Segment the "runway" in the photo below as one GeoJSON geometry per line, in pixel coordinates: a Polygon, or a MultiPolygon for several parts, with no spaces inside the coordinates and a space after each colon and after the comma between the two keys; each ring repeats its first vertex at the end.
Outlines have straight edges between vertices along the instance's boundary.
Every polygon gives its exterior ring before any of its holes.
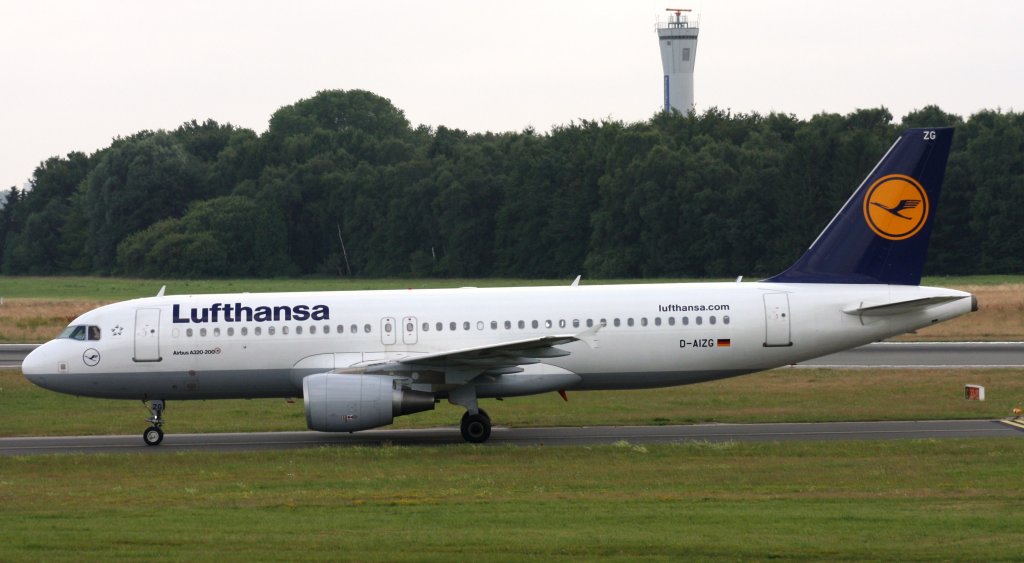
{"type": "Polygon", "coordinates": [[[930,368],[934,369],[981,368],[1015,368],[1024,367],[1024,342],[879,342],[799,363],[796,367],[842,368],[930,368]]]}
{"type": "MultiPolygon", "coordinates": [[[[494,428],[491,438],[483,447],[520,446],[575,446],[606,445],[624,441],[634,445],[666,444],[693,441],[723,442],[732,441],[795,441],[926,439],[1000,437],[1007,438],[1024,438],[1024,424],[1012,425],[1002,420],[961,420],[957,421],[919,421],[748,424],[717,424],[627,427],[494,428]]],[[[292,432],[215,434],[168,434],[160,446],[152,447],[144,445],[140,435],[124,436],[103,436],[0,438],[0,455],[81,454],[126,452],[150,455],[187,451],[218,452],[389,445],[413,447],[432,446],[477,447],[464,443],[457,427],[411,430],[380,430],[346,434],[332,434],[307,431],[292,432]]]]}

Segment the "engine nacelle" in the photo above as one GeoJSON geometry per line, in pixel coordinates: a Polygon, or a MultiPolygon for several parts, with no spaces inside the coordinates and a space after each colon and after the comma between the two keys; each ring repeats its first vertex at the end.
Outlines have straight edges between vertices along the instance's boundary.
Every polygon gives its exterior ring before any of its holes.
{"type": "Polygon", "coordinates": [[[356,374],[319,373],[303,378],[303,394],[308,428],[313,430],[329,432],[351,432],[384,426],[392,423],[394,417],[434,409],[434,398],[431,393],[404,389],[392,377],[356,374]]]}

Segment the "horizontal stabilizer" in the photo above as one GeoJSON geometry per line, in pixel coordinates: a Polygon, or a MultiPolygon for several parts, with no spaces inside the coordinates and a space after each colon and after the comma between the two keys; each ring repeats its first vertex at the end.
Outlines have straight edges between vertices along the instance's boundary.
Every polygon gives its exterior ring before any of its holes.
{"type": "Polygon", "coordinates": [[[964,295],[959,295],[955,296],[938,296],[915,299],[878,305],[866,305],[862,303],[857,307],[846,309],[843,312],[850,315],[859,316],[884,316],[900,314],[925,309],[932,306],[959,300],[969,296],[964,295]]]}

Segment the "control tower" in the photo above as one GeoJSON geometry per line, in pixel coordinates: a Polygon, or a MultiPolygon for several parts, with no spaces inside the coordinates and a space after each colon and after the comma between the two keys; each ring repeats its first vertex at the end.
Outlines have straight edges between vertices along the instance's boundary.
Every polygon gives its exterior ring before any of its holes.
{"type": "Polygon", "coordinates": [[[689,9],[670,9],[665,10],[674,13],[667,22],[659,22],[657,26],[663,69],[663,107],[665,111],[674,109],[685,115],[694,109],[694,95],[693,76],[699,27],[698,22],[689,20],[689,9]]]}

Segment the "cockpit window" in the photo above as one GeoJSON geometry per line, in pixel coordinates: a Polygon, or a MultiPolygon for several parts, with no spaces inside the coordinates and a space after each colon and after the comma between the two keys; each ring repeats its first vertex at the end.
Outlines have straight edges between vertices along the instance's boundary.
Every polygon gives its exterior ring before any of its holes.
{"type": "Polygon", "coordinates": [[[77,340],[85,340],[86,336],[86,327],[79,325],[72,325],[65,328],[58,338],[67,338],[77,340]]]}
{"type": "Polygon", "coordinates": [[[99,326],[91,325],[72,325],[65,328],[58,337],[83,341],[85,340],[96,341],[100,340],[101,336],[101,330],[99,326]]]}

